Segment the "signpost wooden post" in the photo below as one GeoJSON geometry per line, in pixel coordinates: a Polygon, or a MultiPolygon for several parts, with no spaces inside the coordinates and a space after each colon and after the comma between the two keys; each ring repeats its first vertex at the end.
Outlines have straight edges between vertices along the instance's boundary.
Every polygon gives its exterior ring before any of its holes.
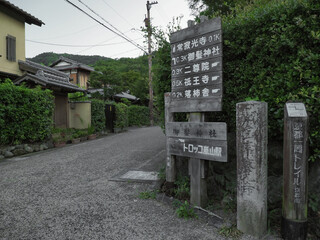
{"type": "Polygon", "coordinates": [[[207,201],[206,167],[209,163],[205,160],[227,162],[227,127],[225,123],[214,123],[204,122],[204,112],[221,111],[222,107],[223,78],[222,71],[222,41],[221,18],[216,19],[208,20],[196,25],[191,21],[188,22],[189,27],[174,33],[171,36],[171,55],[172,59],[171,68],[172,72],[171,93],[165,93],[166,113],[167,157],[167,182],[173,182],[175,179],[175,160],[174,156],[183,156],[190,157],[189,164],[189,173],[191,176],[191,196],[190,200],[192,204],[204,207],[207,201]],[[186,123],[173,122],[173,112],[186,112],[190,113],[190,121],[186,123]]]}
{"type": "Polygon", "coordinates": [[[287,240],[292,239],[305,240],[307,237],[307,197],[308,193],[307,188],[308,162],[308,158],[307,154],[308,150],[307,144],[308,136],[308,117],[304,103],[293,103],[289,102],[285,104],[284,121],[284,145],[283,168],[283,194],[282,217],[282,237],[287,240]]]}

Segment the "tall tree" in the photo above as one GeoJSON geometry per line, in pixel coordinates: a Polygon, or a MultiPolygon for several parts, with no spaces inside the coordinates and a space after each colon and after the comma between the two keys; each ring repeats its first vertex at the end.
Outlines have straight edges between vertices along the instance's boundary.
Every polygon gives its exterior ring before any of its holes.
{"type": "Polygon", "coordinates": [[[122,83],[121,80],[120,75],[111,64],[99,64],[95,69],[95,71],[91,73],[89,82],[91,87],[96,88],[103,88],[104,92],[104,100],[111,99],[116,94],[122,91],[123,91],[122,83]]]}
{"type": "Polygon", "coordinates": [[[227,15],[231,13],[232,13],[232,9],[236,6],[244,6],[252,2],[252,0],[188,0],[189,7],[192,11],[194,15],[198,17],[200,15],[209,16],[207,17],[218,16],[227,15]]]}

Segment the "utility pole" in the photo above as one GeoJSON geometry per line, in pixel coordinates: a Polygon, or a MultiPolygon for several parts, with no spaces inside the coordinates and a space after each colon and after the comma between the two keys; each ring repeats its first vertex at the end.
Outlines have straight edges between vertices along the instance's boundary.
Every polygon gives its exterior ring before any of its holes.
{"type": "Polygon", "coordinates": [[[152,59],[151,40],[151,36],[152,32],[151,23],[150,12],[151,6],[158,3],[157,1],[149,3],[151,2],[147,1],[146,8],[147,6],[147,16],[145,19],[145,25],[147,29],[148,33],[148,57],[149,75],[149,103],[150,119],[150,123],[152,127],[154,123],[153,114],[153,96],[152,77],[152,59]]]}

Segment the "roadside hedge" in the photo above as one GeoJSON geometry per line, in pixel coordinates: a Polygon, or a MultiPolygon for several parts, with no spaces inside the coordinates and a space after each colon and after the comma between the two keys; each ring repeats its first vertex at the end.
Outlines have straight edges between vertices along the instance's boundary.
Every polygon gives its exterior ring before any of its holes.
{"type": "Polygon", "coordinates": [[[95,128],[94,129],[97,133],[105,128],[105,119],[106,121],[105,114],[105,104],[103,100],[92,99],[91,102],[91,126],[95,128]]]}
{"type": "Polygon", "coordinates": [[[285,103],[290,100],[300,100],[305,103],[310,117],[310,134],[311,160],[320,159],[320,99],[319,85],[320,81],[320,2],[315,0],[274,0],[270,1],[256,0],[254,4],[243,10],[239,10],[236,16],[228,16],[223,19],[224,47],[224,111],[225,120],[229,123],[228,128],[234,131],[236,118],[235,109],[235,103],[251,99],[268,102],[269,139],[283,140],[283,113],[285,103]]]}
{"type": "MultiPolygon", "coordinates": [[[[231,15],[222,17],[223,37],[224,66],[223,70],[224,82],[223,112],[211,114],[208,120],[213,121],[223,121],[228,123],[228,131],[235,132],[236,128],[236,103],[248,100],[256,100],[268,102],[268,112],[269,135],[270,140],[283,141],[283,118],[284,104],[290,100],[300,100],[305,103],[310,117],[310,160],[320,159],[320,94],[319,90],[320,76],[320,4],[319,0],[255,0],[245,8],[235,9],[231,15]]],[[[156,56],[155,62],[163,63],[161,67],[155,63],[154,70],[155,75],[154,82],[158,100],[162,102],[164,92],[170,89],[170,49],[167,43],[163,41],[156,56]]]]}
{"type": "Polygon", "coordinates": [[[117,103],[115,104],[116,112],[116,120],[114,124],[115,128],[123,129],[129,126],[128,115],[128,106],[123,103],[117,103]]]}
{"type": "Polygon", "coordinates": [[[41,90],[40,88],[30,89],[23,86],[16,86],[9,80],[4,81],[6,82],[0,84],[0,144],[19,144],[25,142],[35,142],[44,140],[50,136],[53,122],[53,114],[54,104],[53,97],[50,90],[41,90]]]}
{"type": "Polygon", "coordinates": [[[129,126],[146,126],[150,125],[149,112],[149,108],[144,106],[132,105],[128,107],[128,116],[129,126]]]}

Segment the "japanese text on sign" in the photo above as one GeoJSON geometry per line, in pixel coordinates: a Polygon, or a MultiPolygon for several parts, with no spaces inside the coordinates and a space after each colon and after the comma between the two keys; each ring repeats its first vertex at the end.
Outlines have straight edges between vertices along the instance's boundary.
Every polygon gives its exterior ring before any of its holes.
{"type": "Polygon", "coordinates": [[[294,156],[293,173],[294,177],[293,179],[294,199],[294,203],[301,203],[301,186],[300,188],[301,180],[302,157],[303,151],[303,146],[302,142],[304,135],[303,137],[302,123],[294,123],[293,130],[293,150],[294,156]]]}
{"type": "Polygon", "coordinates": [[[220,157],[222,156],[222,149],[221,147],[207,146],[200,145],[188,144],[183,144],[183,152],[195,153],[220,157]]]}

